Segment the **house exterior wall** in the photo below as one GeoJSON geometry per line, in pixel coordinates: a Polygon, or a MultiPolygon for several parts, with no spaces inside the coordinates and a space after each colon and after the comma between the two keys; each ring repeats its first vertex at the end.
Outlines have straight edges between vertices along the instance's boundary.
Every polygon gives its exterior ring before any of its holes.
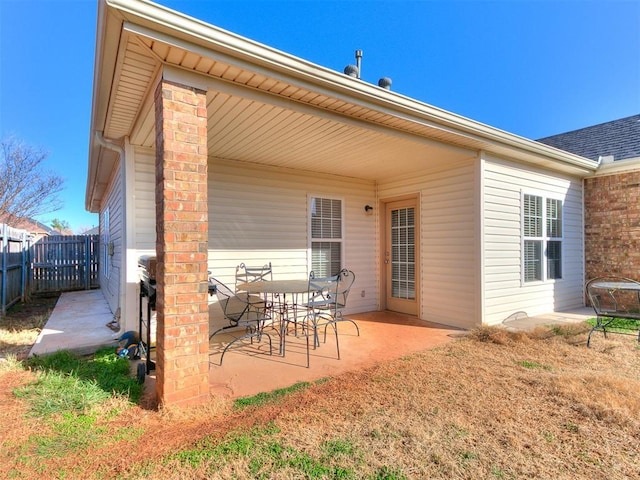
{"type": "MultiPolygon", "coordinates": [[[[345,217],[345,266],[355,271],[357,278],[349,302],[349,312],[378,310],[381,304],[379,246],[380,228],[374,215],[365,215],[363,205],[416,193],[420,195],[421,235],[421,295],[420,318],[466,329],[482,324],[498,324],[517,311],[525,311],[529,316],[582,306],[583,254],[582,188],[580,179],[543,171],[502,159],[486,156],[483,160],[474,159],[401,181],[377,184],[361,180],[332,176],[307,175],[302,172],[210,158],[208,187],[209,209],[208,263],[213,274],[233,285],[235,268],[241,262],[251,263],[272,262],[277,278],[305,278],[309,270],[307,218],[308,195],[333,196],[344,199],[345,217]],[[524,285],[521,280],[521,197],[523,190],[529,193],[558,196],[564,199],[564,244],[563,279],[524,285]]],[[[136,153],[135,235],[138,254],[153,254],[155,238],[153,178],[153,152],[139,149],[136,153]]]]}
{"type": "Polygon", "coordinates": [[[580,179],[536,169],[498,158],[485,156],[483,163],[484,188],[482,197],[483,213],[482,241],[484,254],[482,283],[484,290],[484,324],[499,324],[515,312],[524,311],[530,316],[584,306],[582,291],[584,282],[583,271],[584,248],[582,194],[582,183],[580,179]],[[523,193],[563,199],[563,244],[562,279],[523,283],[522,276],[522,197],[523,193]]]}
{"type": "Polygon", "coordinates": [[[108,192],[99,213],[100,231],[101,235],[100,242],[100,286],[111,311],[115,313],[120,306],[121,282],[121,267],[123,263],[124,248],[123,199],[123,184],[122,171],[119,160],[116,164],[109,182],[108,192]],[[111,256],[109,244],[114,245],[111,256]]]}
{"type": "Polygon", "coordinates": [[[133,209],[135,217],[135,231],[132,232],[135,238],[134,245],[140,255],[155,255],[156,249],[155,188],[155,155],[154,150],[138,148],[135,151],[136,160],[134,164],[134,188],[135,192],[133,209]]]}
{"type": "MultiPolygon", "coordinates": [[[[375,311],[378,307],[376,217],[365,214],[364,205],[375,203],[375,183],[366,181],[328,175],[309,175],[296,171],[258,166],[210,158],[208,188],[209,210],[208,262],[212,274],[224,282],[233,285],[236,266],[242,262],[255,265],[271,261],[276,278],[307,278],[309,271],[308,238],[308,196],[324,196],[342,199],[345,216],[344,266],[356,272],[356,281],[349,299],[347,312],[375,311]]],[[[135,182],[136,247],[139,255],[155,253],[155,195],[152,188],[155,177],[153,152],[139,149],[136,153],[135,182]]]]}
{"type": "Polygon", "coordinates": [[[382,202],[418,192],[420,199],[420,299],[420,318],[426,320],[469,329],[480,324],[478,278],[479,267],[477,233],[477,202],[479,185],[474,158],[455,165],[448,165],[446,169],[427,171],[421,176],[399,181],[379,184],[378,195],[382,202]]]}
{"type": "Polygon", "coordinates": [[[260,265],[271,261],[275,278],[307,278],[310,270],[308,222],[308,205],[310,196],[342,199],[344,225],[343,266],[355,272],[356,278],[346,311],[351,313],[378,309],[376,220],[374,215],[366,215],[364,205],[375,203],[375,186],[373,182],[329,175],[308,174],[299,171],[258,166],[209,158],[209,265],[213,275],[223,282],[233,284],[236,266],[241,263],[260,265]]]}
{"type": "Polygon", "coordinates": [[[586,278],[590,279],[602,276],[620,276],[635,279],[640,279],[640,169],[587,178],[584,180],[585,198],[585,241],[586,249],[585,262],[586,278]]]}

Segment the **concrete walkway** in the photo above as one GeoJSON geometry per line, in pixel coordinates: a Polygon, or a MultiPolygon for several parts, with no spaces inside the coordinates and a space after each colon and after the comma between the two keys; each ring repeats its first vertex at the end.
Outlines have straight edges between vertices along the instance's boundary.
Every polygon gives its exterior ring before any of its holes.
{"type": "Polygon", "coordinates": [[[525,312],[517,312],[504,321],[502,325],[510,330],[530,330],[539,326],[550,325],[563,325],[582,322],[595,317],[595,313],[592,307],[581,307],[569,311],[559,312],[554,312],[529,318],[525,312]]]}
{"type": "Polygon", "coordinates": [[[89,354],[93,353],[102,346],[116,345],[120,334],[105,326],[114,319],[101,290],[97,289],[62,293],[52,313],[31,350],[29,356],[49,354],[59,350],[67,349],[79,354],[89,354]]]}

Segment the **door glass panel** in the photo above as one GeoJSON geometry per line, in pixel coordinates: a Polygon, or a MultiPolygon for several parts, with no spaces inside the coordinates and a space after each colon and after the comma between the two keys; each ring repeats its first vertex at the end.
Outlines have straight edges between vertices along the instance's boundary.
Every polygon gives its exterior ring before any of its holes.
{"type": "Polygon", "coordinates": [[[395,298],[409,299],[411,300],[415,299],[415,209],[412,207],[397,209],[391,211],[391,284],[391,296],[395,298]]]}

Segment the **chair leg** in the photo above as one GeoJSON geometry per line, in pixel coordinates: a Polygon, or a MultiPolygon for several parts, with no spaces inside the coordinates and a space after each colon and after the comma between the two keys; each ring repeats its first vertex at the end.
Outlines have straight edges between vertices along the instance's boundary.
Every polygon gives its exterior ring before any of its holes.
{"type": "Polygon", "coordinates": [[[238,325],[228,325],[223,327],[222,327],[210,334],[209,339],[210,340],[217,334],[227,329],[234,328],[238,327],[236,326],[238,325]]]}
{"type": "Polygon", "coordinates": [[[251,343],[253,344],[253,337],[259,337],[257,342],[260,342],[263,335],[267,337],[269,341],[269,351],[272,356],[272,341],[271,336],[267,333],[262,332],[258,331],[254,331],[253,333],[246,334],[236,338],[226,345],[222,353],[220,360],[220,365],[222,365],[223,360],[224,356],[229,348],[235,343],[242,340],[249,338],[251,339],[251,343]]]}
{"type": "Polygon", "coordinates": [[[327,323],[325,326],[324,339],[325,344],[326,342],[326,329],[329,324],[336,324],[339,322],[349,322],[353,324],[356,329],[357,335],[358,336],[360,336],[360,332],[357,323],[353,320],[349,318],[342,317],[342,315],[340,315],[340,317],[332,321],[327,323]]]}

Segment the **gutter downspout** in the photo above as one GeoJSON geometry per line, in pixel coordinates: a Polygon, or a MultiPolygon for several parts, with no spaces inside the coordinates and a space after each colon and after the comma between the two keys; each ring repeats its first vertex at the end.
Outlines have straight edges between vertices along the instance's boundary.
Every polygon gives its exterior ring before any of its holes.
{"type": "MultiPolygon", "coordinates": [[[[105,138],[101,132],[96,131],[94,137],[97,143],[101,146],[117,153],[119,157],[122,174],[122,178],[124,179],[125,166],[124,164],[126,157],[124,148],[122,147],[113,140],[105,138]]],[[[117,285],[118,287],[117,301],[118,306],[114,315],[114,320],[117,324],[119,328],[118,334],[122,333],[123,329],[123,325],[121,319],[122,313],[122,309],[121,307],[124,301],[122,293],[122,284],[125,280],[123,276],[124,273],[122,268],[118,268],[119,277],[117,285]]],[[[126,194],[123,190],[122,195],[123,214],[125,218],[123,218],[123,225],[126,225],[126,194]]]]}
{"type": "Polygon", "coordinates": [[[120,157],[121,162],[125,157],[125,152],[123,148],[112,140],[106,139],[101,132],[97,131],[95,133],[95,138],[99,145],[103,147],[111,150],[116,152],[120,157]]]}

